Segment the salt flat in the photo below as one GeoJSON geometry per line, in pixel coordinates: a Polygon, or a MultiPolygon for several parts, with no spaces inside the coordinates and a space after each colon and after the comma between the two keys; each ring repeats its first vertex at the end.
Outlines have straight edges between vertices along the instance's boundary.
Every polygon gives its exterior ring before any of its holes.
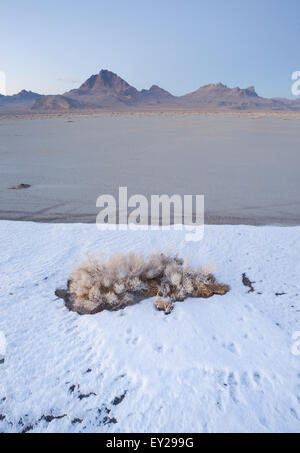
{"type": "Polygon", "coordinates": [[[116,115],[103,114],[98,116],[7,119],[0,119],[0,219],[31,220],[51,222],[94,222],[97,214],[96,200],[102,193],[117,196],[120,185],[128,187],[128,195],[141,194],[149,198],[151,194],[197,194],[205,196],[206,223],[239,224],[260,224],[300,225],[300,205],[299,194],[300,138],[299,119],[281,116],[245,115],[156,115],[130,114],[116,115]],[[22,183],[31,185],[30,189],[14,191],[8,188],[22,183]]]}
{"type": "Polygon", "coordinates": [[[204,238],[200,243],[186,242],[182,231],[98,231],[95,225],[69,224],[49,224],[0,221],[1,254],[0,267],[0,328],[6,339],[4,363],[0,365],[0,432],[292,432],[300,432],[300,356],[295,355],[295,342],[292,337],[295,331],[300,331],[299,275],[300,227],[206,226],[204,238]],[[210,300],[190,299],[177,304],[169,317],[156,311],[152,299],[118,312],[104,312],[91,316],[80,316],[67,310],[62,301],[54,296],[55,289],[64,286],[73,265],[87,251],[101,250],[109,252],[141,251],[146,254],[158,249],[189,257],[193,266],[213,262],[217,267],[216,278],[231,286],[231,290],[225,297],[215,296],[210,300]],[[244,272],[253,283],[254,292],[250,293],[241,280],[244,272]]]}

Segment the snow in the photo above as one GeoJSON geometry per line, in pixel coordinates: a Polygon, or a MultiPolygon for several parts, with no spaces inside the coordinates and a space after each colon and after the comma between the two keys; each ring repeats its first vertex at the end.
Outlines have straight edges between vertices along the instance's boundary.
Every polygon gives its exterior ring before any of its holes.
{"type": "Polygon", "coordinates": [[[0,432],[300,432],[300,356],[292,353],[294,333],[300,330],[300,300],[299,227],[206,226],[203,240],[198,243],[186,242],[184,231],[98,231],[95,225],[38,224],[27,222],[0,221],[1,252],[0,269],[0,332],[5,335],[4,363],[0,363],[0,432]],[[192,265],[212,263],[218,268],[215,274],[219,281],[230,284],[232,290],[225,296],[216,296],[207,300],[190,299],[176,305],[169,317],[155,310],[153,300],[149,299],[119,312],[103,312],[96,315],[80,316],[67,310],[62,300],[55,298],[54,289],[65,287],[68,276],[75,263],[87,250],[115,252],[141,251],[145,254],[158,250],[189,256],[192,265]],[[254,292],[250,294],[242,281],[243,272],[253,282],[254,292]]]}

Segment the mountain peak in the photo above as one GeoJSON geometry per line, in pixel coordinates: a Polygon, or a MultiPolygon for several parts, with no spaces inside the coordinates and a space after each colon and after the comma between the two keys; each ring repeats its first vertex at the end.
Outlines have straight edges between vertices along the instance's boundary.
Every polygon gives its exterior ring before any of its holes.
{"type": "Polygon", "coordinates": [[[242,89],[238,87],[232,89],[231,92],[240,96],[247,96],[254,97],[258,97],[257,93],[256,93],[254,85],[244,89],[242,89]]]}
{"type": "Polygon", "coordinates": [[[165,91],[157,85],[153,84],[155,85],[153,85],[150,87],[150,91],[165,91]]]}
{"type": "Polygon", "coordinates": [[[162,95],[170,97],[172,97],[172,96],[169,92],[162,88],[157,85],[152,85],[149,90],[149,92],[154,93],[152,94],[162,95]]]}
{"type": "Polygon", "coordinates": [[[17,105],[24,106],[32,104],[35,100],[43,96],[41,95],[24,89],[19,92],[19,93],[11,95],[5,96],[1,96],[1,104],[4,105],[12,104],[17,105]]]}
{"type": "Polygon", "coordinates": [[[171,100],[175,97],[170,93],[157,85],[152,85],[149,90],[144,89],[140,91],[140,96],[142,101],[149,101],[151,104],[160,103],[167,100],[171,100]]]}
{"type": "Polygon", "coordinates": [[[102,94],[118,93],[122,92],[130,88],[130,85],[124,80],[116,74],[106,69],[102,69],[97,75],[93,75],[88,79],[80,86],[79,91],[83,94],[93,94],[101,92],[102,94]]]}
{"type": "Polygon", "coordinates": [[[20,91],[20,92],[13,96],[17,97],[15,98],[30,99],[35,99],[39,97],[40,97],[40,95],[31,91],[29,91],[24,89],[20,91]]]}
{"type": "Polygon", "coordinates": [[[218,90],[222,89],[220,90],[228,89],[228,87],[224,84],[220,82],[216,84],[209,84],[202,87],[199,89],[214,90],[218,90]]]}
{"type": "Polygon", "coordinates": [[[258,94],[257,94],[254,86],[251,86],[245,89],[245,91],[246,91],[248,95],[252,95],[253,96],[258,97],[258,94]]]}

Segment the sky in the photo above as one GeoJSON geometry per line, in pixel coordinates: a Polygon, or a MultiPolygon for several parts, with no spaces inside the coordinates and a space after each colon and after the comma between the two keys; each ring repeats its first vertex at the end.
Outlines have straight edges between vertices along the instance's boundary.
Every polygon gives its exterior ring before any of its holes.
{"type": "Polygon", "coordinates": [[[45,94],[60,94],[78,86],[91,75],[97,73],[102,69],[108,69],[116,73],[138,89],[148,88],[155,83],[177,96],[193,91],[206,84],[222,82],[231,87],[238,86],[242,88],[254,85],[259,95],[267,97],[293,97],[291,93],[291,76],[294,71],[300,71],[300,16],[299,0],[115,0],[111,2],[106,0],[0,0],[0,71],[5,73],[7,95],[26,89],[45,94]]]}

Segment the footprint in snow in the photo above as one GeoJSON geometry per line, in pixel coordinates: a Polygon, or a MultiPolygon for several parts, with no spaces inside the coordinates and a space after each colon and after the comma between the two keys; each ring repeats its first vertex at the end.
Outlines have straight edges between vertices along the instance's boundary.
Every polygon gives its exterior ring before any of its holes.
{"type": "Polygon", "coordinates": [[[254,380],[257,386],[260,386],[261,384],[261,377],[259,373],[258,372],[254,372],[253,377],[254,380]]]}
{"type": "Polygon", "coordinates": [[[231,372],[228,377],[229,392],[230,396],[230,397],[235,404],[239,404],[239,400],[237,396],[238,383],[233,372],[231,372]]]}
{"type": "Polygon", "coordinates": [[[128,330],[127,328],[126,334],[127,332],[126,344],[130,344],[135,345],[138,343],[139,338],[134,336],[133,334],[132,336],[132,330],[130,327],[128,330]]]}
{"type": "Polygon", "coordinates": [[[297,413],[295,409],[294,408],[290,408],[290,412],[292,416],[298,420],[299,420],[298,414],[297,413]]]}
{"type": "Polygon", "coordinates": [[[223,347],[228,350],[232,353],[238,355],[239,355],[239,353],[235,344],[233,343],[229,343],[231,344],[225,345],[223,343],[223,347]]]}
{"type": "Polygon", "coordinates": [[[154,346],[153,350],[154,348],[154,352],[155,351],[159,353],[162,352],[163,348],[163,346],[154,346]]]}

